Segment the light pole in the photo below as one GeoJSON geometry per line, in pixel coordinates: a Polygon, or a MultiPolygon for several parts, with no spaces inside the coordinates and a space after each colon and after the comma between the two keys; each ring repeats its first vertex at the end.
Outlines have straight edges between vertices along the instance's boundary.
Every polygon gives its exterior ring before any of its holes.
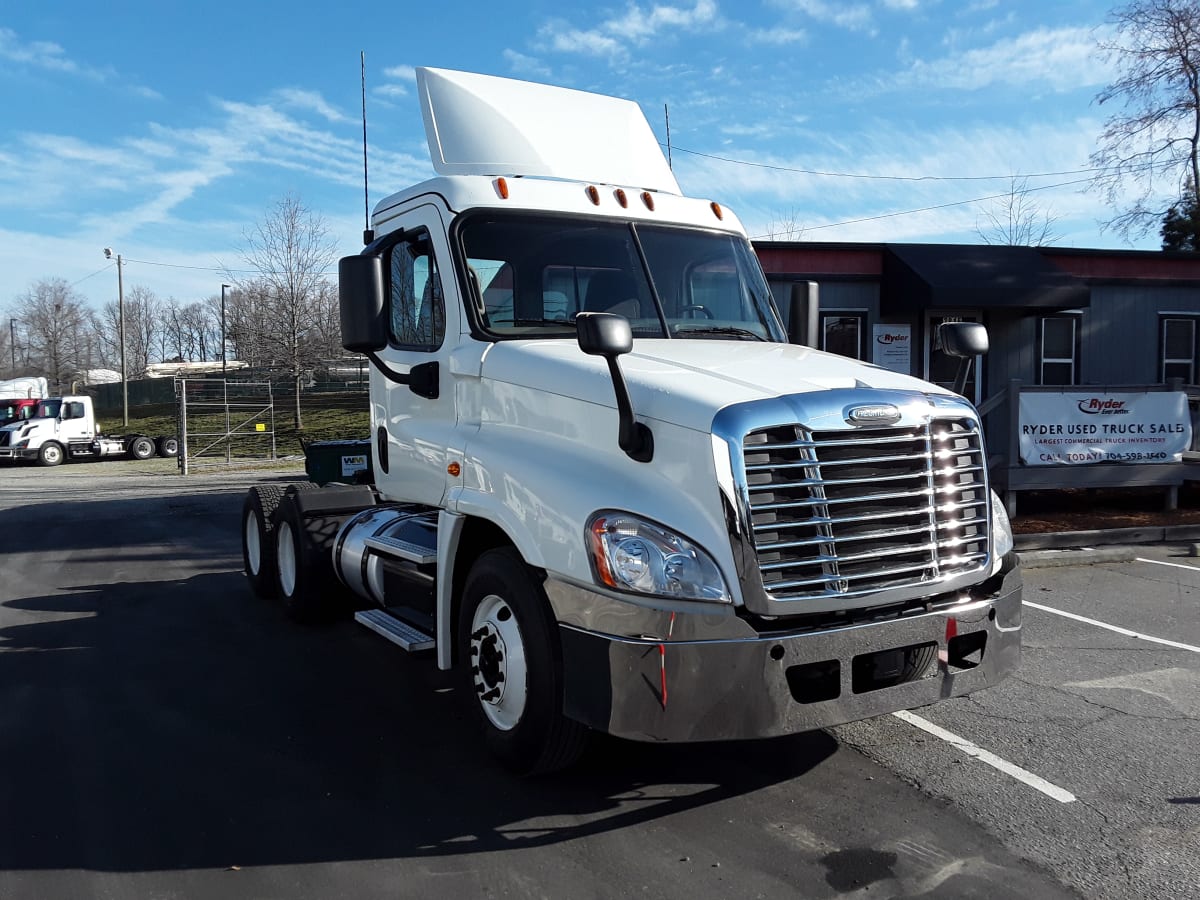
{"type": "MultiPolygon", "coordinates": [[[[126,428],[129,424],[128,409],[128,400],[126,368],[125,329],[123,299],[123,284],[122,261],[121,255],[117,253],[118,289],[119,330],[120,359],[122,391],[123,424],[126,428]]],[[[113,255],[111,248],[104,248],[105,258],[111,259],[113,255]]]]}
{"type": "Polygon", "coordinates": [[[226,290],[231,286],[227,284],[221,284],[221,330],[222,340],[221,347],[222,377],[226,378],[226,290]]]}
{"type": "Polygon", "coordinates": [[[12,373],[15,378],[16,372],[16,356],[15,333],[15,318],[10,318],[10,340],[11,362],[12,373]]]}

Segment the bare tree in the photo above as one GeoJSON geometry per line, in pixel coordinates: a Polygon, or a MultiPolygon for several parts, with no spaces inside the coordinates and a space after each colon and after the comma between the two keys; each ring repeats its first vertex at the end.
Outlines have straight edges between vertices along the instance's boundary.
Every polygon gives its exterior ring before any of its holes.
{"type": "Polygon", "coordinates": [[[993,201],[991,205],[983,210],[983,221],[977,218],[976,232],[985,243],[995,245],[1030,246],[1051,246],[1062,237],[1053,228],[1059,217],[1044,209],[1031,197],[1027,178],[1012,177],[1008,193],[993,201]]]}
{"type": "MultiPolygon", "coordinates": [[[[162,326],[163,304],[151,290],[141,285],[135,285],[126,292],[124,298],[124,318],[126,369],[131,377],[143,372],[151,362],[161,361],[156,352],[157,335],[162,326]]],[[[106,349],[109,358],[119,358],[120,307],[116,301],[109,301],[103,308],[104,329],[106,349]]]]}
{"type": "Polygon", "coordinates": [[[81,369],[79,333],[88,326],[83,300],[63,278],[46,278],[38,281],[16,300],[16,309],[21,331],[25,341],[29,363],[45,372],[49,380],[58,388],[66,387],[81,369]]]}
{"type": "Polygon", "coordinates": [[[320,357],[317,330],[321,300],[327,281],[325,274],[336,260],[336,250],[322,218],[305,207],[297,197],[290,195],[283,198],[246,237],[247,248],[243,255],[245,262],[258,274],[252,279],[229,277],[243,294],[254,294],[263,327],[259,333],[264,353],[285,365],[294,385],[294,425],[298,429],[302,428],[300,393],[303,374],[320,357]]]}
{"type": "Polygon", "coordinates": [[[765,227],[766,236],[769,240],[792,241],[798,241],[802,239],[806,228],[801,222],[799,213],[795,207],[791,207],[787,212],[772,217],[765,227]]]}
{"type": "Polygon", "coordinates": [[[1200,0],[1135,0],[1112,11],[1110,17],[1116,36],[1098,43],[1102,57],[1115,64],[1118,77],[1095,97],[1098,104],[1120,102],[1120,109],[1109,117],[1099,138],[1100,147],[1089,159],[1100,171],[1092,182],[1118,211],[1105,225],[1128,239],[1142,236],[1161,222],[1169,208],[1184,199],[1188,184],[1200,184],[1200,0]]]}

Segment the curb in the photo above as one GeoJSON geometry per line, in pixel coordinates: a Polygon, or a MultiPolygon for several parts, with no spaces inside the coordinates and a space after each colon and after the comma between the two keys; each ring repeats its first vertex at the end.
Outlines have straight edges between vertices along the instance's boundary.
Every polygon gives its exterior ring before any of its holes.
{"type": "Polygon", "coordinates": [[[1194,525],[1142,528],[1121,528],[1072,532],[1015,535],[1015,546],[1023,568],[1036,568],[1121,562],[1132,561],[1141,551],[1139,545],[1154,544],[1184,544],[1200,542],[1200,526],[1194,525]]]}

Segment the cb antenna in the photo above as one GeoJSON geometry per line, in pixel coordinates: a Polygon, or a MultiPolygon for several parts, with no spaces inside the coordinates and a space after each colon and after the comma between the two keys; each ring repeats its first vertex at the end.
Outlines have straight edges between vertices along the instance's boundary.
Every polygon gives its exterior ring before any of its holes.
{"type": "Polygon", "coordinates": [[[365,51],[360,51],[361,92],[362,100],[363,154],[364,190],[364,221],[363,242],[366,246],[374,241],[374,233],[370,225],[369,199],[368,188],[367,135],[366,99],[365,78],[365,51]]]}

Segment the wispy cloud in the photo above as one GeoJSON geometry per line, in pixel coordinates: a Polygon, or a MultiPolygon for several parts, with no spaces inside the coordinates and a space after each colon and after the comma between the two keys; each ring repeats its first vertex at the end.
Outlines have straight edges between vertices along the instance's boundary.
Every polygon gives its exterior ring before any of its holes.
{"type": "Polygon", "coordinates": [[[753,29],[748,32],[747,36],[750,42],[756,44],[774,45],[779,46],[806,42],[808,38],[807,32],[802,29],[778,27],[769,29],[753,29]]]}
{"type": "Polygon", "coordinates": [[[389,100],[408,96],[410,87],[415,81],[415,69],[412,65],[402,64],[383,69],[382,74],[386,81],[382,84],[372,88],[372,93],[377,96],[389,100]]]}
{"type": "Polygon", "coordinates": [[[771,5],[784,10],[806,16],[816,21],[852,30],[863,30],[870,27],[872,20],[871,7],[864,3],[844,3],[837,0],[770,0],[771,5]]]}
{"type": "Polygon", "coordinates": [[[536,58],[510,49],[505,49],[502,55],[512,71],[517,74],[549,78],[552,74],[551,69],[536,58]]]}
{"type": "Polygon", "coordinates": [[[723,26],[715,0],[697,0],[692,6],[657,5],[646,7],[631,3],[621,15],[610,18],[591,28],[580,28],[561,20],[549,21],[539,29],[538,36],[546,50],[561,53],[579,53],[590,56],[620,60],[627,55],[630,47],[643,45],[652,38],[673,31],[695,32],[717,30],[723,26]]]}
{"type": "Polygon", "coordinates": [[[319,92],[292,88],[278,90],[275,96],[286,106],[316,113],[328,121],[335,123],[341,123],[355,121],[352,117],[345,115],[328,103],[319,92]]]}
{"type": "Polygon", "coordinates": [[[1095,54],[1095,37],[1092,29],[1081,27],[1041,28],[1013,37],[1003,39],[985,47],[963,50],[938,59],[913,61],[907,70],[889,76],[882,81],[892,88],[908,88],[926,86],[972,90],[999,83],[1014,85],[1039,85],[1047,89],[1062,92],[1106,83],[1111,73],[1107,67],[1095,54]]]}

